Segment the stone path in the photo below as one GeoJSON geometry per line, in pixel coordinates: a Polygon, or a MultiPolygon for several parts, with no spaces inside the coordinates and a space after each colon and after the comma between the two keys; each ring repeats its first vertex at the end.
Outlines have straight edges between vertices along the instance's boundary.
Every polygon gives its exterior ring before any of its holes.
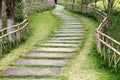
{"type": "Polygon", "coordinates": [[[19,59],[14,61],[13,65],[15,66],[13,68],[12,66],[7,69],[1,74],[3,78],[7,76],[8,78],[2,80],[61,80],[58,78],[60,77],[55,78],[51,78],[51,77],[58,76],[59,76],[62,69],[62,67],[66,66],[67,64],[67,59],[69,59],[72,53],[76,51],[76,47],[80,44],[79,43],[83,37],[83,28],[81,23],[75,17],[67,15],[63,12],[64,7],[57,5],[57,6],[53,12],[55,14],[61,18],[63,22],[63,23],[60,28],[56,31],[52,38],[47,41],[48,42],[43,43],[38,47],[33,51],[35,52],[27,53],[24,57],[23,55],[23,59],[19,59]],[[15,76],[15,79],[10,79],[9,76],[15,76]],[[37,76],[39,77],[36,79],[34,77],[35,77],[37,76]],[[33,78],[31,78],[29,77],[34,76],[33,78]],[[48,75],[49,77],[47,77],[48,75]],[[18,76],[20,77],[17,77],[18,76]],[[24,77],[26,78],[23,78],[24,77]]]}

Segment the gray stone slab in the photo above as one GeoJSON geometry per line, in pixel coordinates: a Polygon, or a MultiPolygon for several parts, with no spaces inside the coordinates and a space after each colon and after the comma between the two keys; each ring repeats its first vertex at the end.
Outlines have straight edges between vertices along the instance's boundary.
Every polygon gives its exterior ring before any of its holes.
{"type": "Polygon", "coordinates": [[[82,39],[84,37],[56,37],[49,39],[52,40],[70,40],[68,41],[74,40],[78,40],[78,41],[82,39]]]}
{"type": "Polygon", "coordinates": [[[80,32],[74,32],[62,31],[58,31],[60,32],[55,32],[55,34],[79,34],[83,35],[85,33],[78,31],[80,32]]]}
{"type": "Polygon", "coordinates": [[[48,52],[74,52],[75,50],[75,48],[36,48],[36,51],[42,51],[45,52],[43,51],[48,52]]]}
{"type": "Polygon", "coordinates": [[[75,18],[71,18],[67,17],[66,18],[60,17],[63,21],[67,20],[65,21],[71,20],[69,21],[77,20],[75,18]]]}
{"type": "Polygon", "coordinates": [[[55,31],[55,33],[83,33],[85,31],[80,30],[82,31],[65,31],[59,30],[61,31],[55,31]]]}
{"type": "Polygon", "coordinates": [[[83,23],[63,23],[67,25],[67,24],[70,25],[81,25],[83,23]]]}
{"type": "Polygon", "coordinates": [[[76,28],[80,28],[84,29],[85,28],[81,25],[68,25],[64,24],[66,25],[63,24],[60,28],[72,28],[72,29],[76,28]]]}
{"type": "Polygon", "coordinates": [[[8,78],[3,78],[5,79],[0,79],[1,80],[60,80],[58,79],[52,79],[46,78],[42,79],[44,78],[40,79],[30,78],[16,78],[12,79],[8,78]]]}
{"type": "Polygon", "coordinates": [[[80,29],[59,29],[56,31],[65,31],[69,32],[74,31],[75,32],[79,31],[80,32],[84,30],[80,29]]]}
{"type": "Polygon", "coordinates": [[[58,33],[60,34],[56,34],[53,36],[58,37],[76,37],[83,36],[83,34],[70,34],[58,33]]]}
{"type": "MultiPolygon", "coordinates": [[[[67,19],[62,19],[63,23],[61,24],[63,25],[68,23],[80,23],[78,22],[74,19],[69,19],[71,20],[67,19]]],[[[69,25],[70,25],[71,24],[69,24],[69,25]]]]}
{"type": "Polygon", "coordinates": [[[41,44],[41,46],[45,46],[46,47],[50,46],[55,47],[75,47],[79,45],[75,44],[69,44],[57,43],[43,43],[45,44],[41,44]]]}
{"type": "Polygon", "coordinates": [[[3,76],[50,76],[59,75],[61,70],[60,68],[9,68],[3,72],[2,75],[3,76]]]}
{"type": "Polygon", "coordinates": [[[67,19],[77,19],[71,16],[65,15],[65,14],[59,17],[62,17],[60,18],[67,19]]]}
{"type": "Polygon", "coordinates": [[[59,28],[61,29],[83,29],[83,27],[77,26],[73,27],[75,26],[71,27],[72,26],[67,27],[69,26],[65,27],[66,26],[59,28]]]}
{"type": "Polygon", "coordinates": [[[14,64],[19,65],[32,65],[45,66],[65,66],[67,63],[67,61],[63,60],[43,60],[29,59],[22,59],[20,60],[16,60],[14,63],[14,64]]]}
{"type": "Polygon", "coordinates": [[[81,41],[77,40],[50,40],[46,42],[53,43],[79,43],[81,41]]]}
{"type": "Polygon", "coordinates": [[[70,23],[79,23],[79,21],[73,20],[68,20],[70,21],[66,20],[62,20],[64,21],[63,24],[70,23]]]}
{"type": "Polygon", "coordinates": [[[36,57],[49,58],[69,58],[71,55],[68,53],[42,53],[32,52],[34,53],[29,53],[24,56],[29,57],[36,57]]]}
{"type": "Polygon", "coordinates": [[[83,24],[76,25],[64,24],[62,24],[61,27],[82,27],[85,28],[81,25],[83,24]]]}
{"type": "Polygon", "coordinates": [[[59,29],[56,31],[82,31],[84,29],[59,29]]]}

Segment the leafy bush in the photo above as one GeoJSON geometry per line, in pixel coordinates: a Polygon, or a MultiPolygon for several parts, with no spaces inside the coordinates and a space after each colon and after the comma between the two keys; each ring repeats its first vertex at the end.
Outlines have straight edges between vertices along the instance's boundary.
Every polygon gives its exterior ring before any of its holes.
{"type": "Polygon", "coordinates": [[[15,4],[16,2],[15,9],[15,19],[16,23],[23,21],[23,17],[22,8],[23,10],[22,0],[16,0],[15,4]]]}

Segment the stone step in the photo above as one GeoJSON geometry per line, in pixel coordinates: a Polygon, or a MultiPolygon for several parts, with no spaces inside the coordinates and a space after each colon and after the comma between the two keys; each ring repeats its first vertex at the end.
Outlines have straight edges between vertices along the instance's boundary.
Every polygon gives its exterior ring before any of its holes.
{"type": "Polygon", "coordinates": [[[58,37],[76,37],[83,36],[83,34],[56,34],[53,36],[58,37]]]}
{"type": "Polygon", "coordinates": [[[65,21],[75,21],[77,19],[71,18],[62,18],[60,19],[64,22],[65,21]]]}
{"type": "Polygon", "coordinates": [[[84,32],[80,31],[75,31],[77,32],[73,31],[70,32],[66,31],[56,31],[55,34],[84,34],[84,32]]]}
{"type": "Polygon", "coordinates": [[[54,37],[49,40],[71,40],[69,41],[74,40],[78,40],[78,41],[82,39],[84,37],[54,37]]]}
{"type": "Polygon", "coordinates": [[[83,28],[81,23],[81,25],[74,25],[64,24],[60,27],[72,28],[70,27],[75,28],[79,28],[79,27],[83,28]]]}
{"type": "Polygon", "coordinates": [[[64,25],[68,25],[66,24],[71,25],[81,25],[83,23],[64,23],[64,25]]]}
{"type": "Polygon", "coordinates": [[[66,27],[62,27],[59,29],[83,29],[83,27],[79,26],[71,26],[73,27],[69,26],[69,28],[67,25],[66,27]]]}
{"type": "Polygon", "coordinates": [[[63,22],[70,22],[68,21],[72,22],[76,22],[80,23],[81,22],[76,19],[71,19],[67,18],[69,19],[65,18],[64,17],[63,22]]]}
{"type": "Polygon", "coordinates": [[[2,79],[0,80],[58,80],[60,79],[56,79],[44,78],[39,79],[33,78],[13,78],[15,79],[11,78],[13,79],[7,78],[2,79]]]}
{"type": "Polygon", "coordinates": [[[68,53],[76,51],[75,50],[75,48],[36,48],[36,51],[47,52],[68,52],[68,53]]]}
{"type": "Polygon", "coordinates": [[[65,66],[67,63],[67,61],[63,60],[43,60],[29,59],[20,59],[22,60],[17,60],[13,63],[16,65],[31,65],[44,66],[65,66]]]}
{"type": "Polygon", "coordinates": [[[52,76],[59,75],[61,70],[60,68],[9,68],[3,72],[2,75],[3,76],[52,76]]]}
{"type": "Polygon", "coordinates": [[[63,22],[68,21],[75,21],[80,23],[80,21],[75,18],[62,18],[63,20],[63,22]]]}
{"type": "Polygon", "coordinates": [[[61,27],[82,27],[83,24],[82,23],[78,25],[76,25],[66,24],[62,24],[61,27]]]}
{"type": "Polygon", "coordinates": [[[33,52],[34,53],[29,53],[24,56],[27,57],[33,57],[46,58],[69,58],[71,56],[70,53],[45,53],[33,52]]]}
{"type": "Polygon", "coordinates": [[[71,33],[69,34],[74,33],[84,33],[84,31],[80,30],[82,31],[64,31],[60,30],[62,31],[55,31],[55,33],[71,33]]]}
{"type": "Polygon", "coordinates": [[[76,18],[69,16],[60,16],[60,18],[65,19],[76,19],[76,18]]]}
{"type": "Polygon", "coordinates": [[[72,31],[83,31],[83,29],[59,29],[56,31],[69,31],[67,32],[72,31]]]}
{"type": "Polygon", "coordinates": [[[79,45],[75,44],[69,44],[57,43],[43,43],[45,44],[41,44],[41,46],[48,47],[77,47],[79,45]]]}
{"type": "Polygon", "coordinates": [[[64,18],[66,18],[69,19],[67,18],[72,19],[77,19],[71,16],[65,15],[65,14],[59,17],[64,18]]]}
{"type": "Polygon", "coordinates": [[[64,21],[63,24],[70,23],[79,23],[79,21],[73,20],[62,20],[64,21]]]}
{"type": "Polygon", "coordinates": [[[82,29],[79,25],[79,27],[62,27],[57,30],[71,30],[69,31],[74,30],[80,30],[78,31],[82,30],[83,32],[83,27],[82,29]]]}
{"type": "Polygon", "coordinates": [[[77,44],[81,41],[77,40],[70,40],[72,41],[68,40],[50,40],[46,42],[53,43],[75,43],[73,44],[77,43],[77,44]]]}
{"type": "Polygon", "coordinates": [[[72,17],[61,16],[59,17],[63,20],[67,20],[65,19],[70,20],[76,20],[76,18],[72,17]]]}

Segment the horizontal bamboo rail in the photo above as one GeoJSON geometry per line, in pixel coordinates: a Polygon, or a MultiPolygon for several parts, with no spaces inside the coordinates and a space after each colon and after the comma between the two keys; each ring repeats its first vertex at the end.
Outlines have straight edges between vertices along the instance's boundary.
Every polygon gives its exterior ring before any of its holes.
{"type": "Polygon", "coordinates": [[[96,36],[96,40],[97,50],[99,54],[100,52],[101,57],[104,58],[104,61],[107,61],[110,68],[112,68],[117,72],[120,60],[120,42],[119,42],[116,40],[112,38],[104,33],[103,34],[103,29],[108,26],[107,21],[108,21],[107,14],[93,7],[89,6],[74,5],[74,8],[73,5],[67,4],[66,7],[66,9],[74,11],[83,13],[88,14],[92,14],[100,23],[99,27],[95,30],[96,36]]]}
{"type": "Polygon", "coordinates": [[[28,14],[36,12],[39,12],[34,10],[37,9],[38,10],[39,8],[39,11],[47,9],[49,9],[55,5],[53,4],[43,4],[41,5],[37,5],[37,7],[35,6],[31,6],[23,9],[23,13],[24,19],[21,23],[5,28],[1,29],[0,32],[0,54],[5,53],[9,53],[12,49],[13,48],[17,46],[19,44],[27,39],[29,31],[29,25],[28,27],[29,23],[27,15],[28,14]],[[8,33],[7,31],[10,30],[12,31],[8,33]],[[11,41],[10,38],[14,39],[11,41]]]}
{"type": "Polygon", "coordinates": [[[27,7],[26,6],[23,10],[23,12],[30,14],[36,12],[43,11],[41,10],[46,10],[50,8],[55,6],[55,4],[51,3],[49,4],[43,4],[45,5],[41,4],[35,5],[27,7]]]}

